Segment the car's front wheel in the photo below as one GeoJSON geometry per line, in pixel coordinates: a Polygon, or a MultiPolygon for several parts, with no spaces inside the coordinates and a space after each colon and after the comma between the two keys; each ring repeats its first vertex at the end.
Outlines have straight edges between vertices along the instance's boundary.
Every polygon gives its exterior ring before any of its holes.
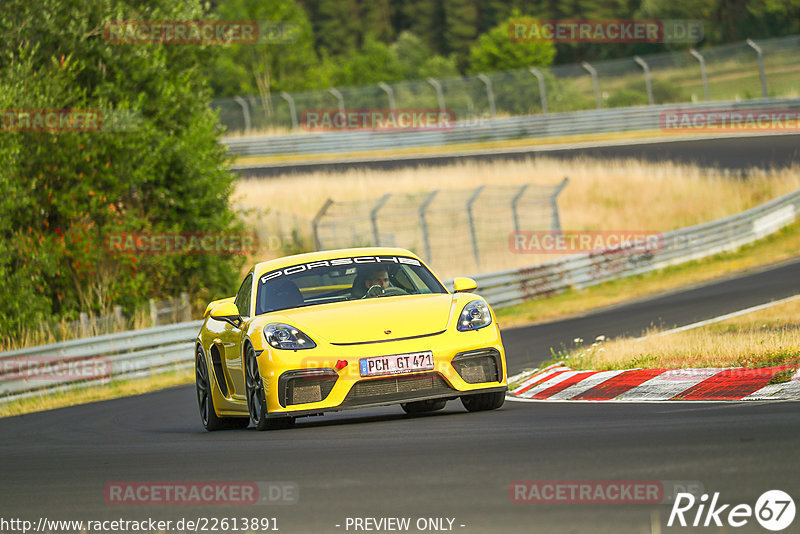
{"type": "Polygon", "coordinates": [[[489,410],[493,410],[499,408],[504,404],[505,398],[505,392],[501,391],[499,392],[495,392],[461,396],[461,402],[468,411],[473,412],[489,410]]]}
{"type": "Polygon", "coordinates": [[[201,420],[203,425],[206,430],[211,431],[234,428],[245,428],[249,425],[249,420],[245,418],[225,418],[217,416],[214,406],[208,369],[205,356],[202,348],[199,344],[196,349],[196,390],[201,420]]]}
{"type": "Polygon", "coordinates": [[[256,429],[260,431],[267,430],[274,430],[287,428],[295,422],[293,417],[285,417],[269,418],[267,410],[264,386],[258,367],[255,351],[252,346],[248,343],[245,349],[245,377],[248,409],[250,416],[250,421],[256,429]]]}
{"type": "Polygon", "coordinates": [[[401,404],[402,409],[408,414],[412,415],[437,411],[442,409],[446,406],[447,399],[433,399],[429,400],[418,401],[401,404]]]}

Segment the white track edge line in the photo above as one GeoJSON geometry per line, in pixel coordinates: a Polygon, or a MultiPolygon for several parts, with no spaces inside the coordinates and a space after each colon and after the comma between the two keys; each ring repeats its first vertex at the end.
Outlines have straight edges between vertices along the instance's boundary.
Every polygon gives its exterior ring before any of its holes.
{"type": "Polygon", "coordinates": [[[800,293],[786,298],[773,301],[733,312],[723,315],[714,317],[701,321],[646,336],[635,338],[634,341],[641,341],[648,338],[661,336],[688,330],[712,324],[743,315],[768,308],[788,302],[800,299],[800,293]]]}

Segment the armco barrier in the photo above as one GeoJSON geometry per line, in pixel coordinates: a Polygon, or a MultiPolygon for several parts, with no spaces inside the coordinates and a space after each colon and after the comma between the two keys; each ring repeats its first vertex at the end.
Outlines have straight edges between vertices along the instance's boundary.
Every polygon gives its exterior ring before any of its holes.
{"type": "Polygon", "coordinates": [[[527,268],[515,269],[479,275],[475,277],[478,284],[478,291],[496,308],[513,305],[535,297],[560,292],[570,288],[584,288],[607,281],[646,272],[732,250],[770,234],[793,222],[800,211],[800,189],[761,205],[732,216],[663,234],[660,250],[645,252],[634,252],[618,249],[595,252],[587,252],[556,259],[527,268]]]}
{"type": "MultiPolygon", "coordinates": [[[[558,137],[582,134],[607,133],[661,129],[661,113],[667,111],[693,111],[800,110],[800,98],[742,100],[738,101],[672,104],[546,114],[482,120],[478,123],[459,123],[449,131],[382,131],[309,133],[278,136],[262,135],[224,138],[223,143],[227,145],[229,153],[240,157],[313,154],[340,154],[419,147],[442,146],[532,138],[558,137]]],[[[249,164],[238,164],[233,167],[239,169],[247,168],[249,164]]]]}
{"type": "Polygon", "coordinates": [[[201,321],[188,322],[68,341],[0,353],[0,402],[38,394],[47,391],[56,391],[106,382],[110,380],[141,377],[177,369],[191,367],[193,363],[193,342],[201,325],[201,321]]]}
{"type": "MultiPolygon", "coordinates": [[[[563,291],[570,288],[582,288],[615,279],[650,271],[734,249],[768,235],[793,222],[800,211],[800,189],[746,211],[718,220],[663,234],[661,249],[644,253],[616,250],[581,253],[525,268],[477,275],[478,291],[496,308],[513,305],[529,299],[563,291]]],[[[194,362],[193,343],[202,322],[194,321],[172,325],[76,340],[0,353],[0,402],[50,391],[62,390],[116,379],[146,376],[178,368],[190,368],[194,362]],[[61,362],[61,369],[69,369],[69,365],[100,359],[101,376],[59,376],[60,370],[49,377],[43,376],[39,367],[32,373],[19,373],[19,362],[38,359],[61,362]]],[[[452,290],[452,279],[445,282],[452,290]]]]}

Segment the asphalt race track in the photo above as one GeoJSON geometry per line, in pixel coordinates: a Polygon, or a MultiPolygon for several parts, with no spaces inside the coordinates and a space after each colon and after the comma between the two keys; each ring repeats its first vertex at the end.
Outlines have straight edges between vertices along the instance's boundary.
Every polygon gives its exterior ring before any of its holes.
{"type": "Polygon", "coordinates": [[[272,177],[295,173],[318,171],[341,172],[350,169],[395,169],[424,166],[448,165],[467,160],[478,161],[513,160],[540,157],[570,159],[585,157],[599,159],[632,158],[653,161],[668,161],[697,164],[701,166],[731,169],[785,167],[800,163],[800,134],[779,135],[733,136],[687,140],[660,141],[656,142],[631,140],[623,142],[611,142],[604,146],[577,146],[569,148],[536,147],[528,149],[502,149],[482,151],[469,155],[441,155],[380,157],[369,161],[355,159],[351,161],[329,162],[270,164],[257,165],[236,171],[242,176],[249,178],[272,177]]]}
{"type": "MultiPolygon", "coordinates": [[[[666,527],[670,504],[546,504],[512,503],[508,487],[517,480],[548,480],[675,481],[702,486],[707,493],[720,492],[720,503],[752,505],[765,490],[779,489],[800,497],[797,445],[800,435],[800,403],[508,403],[496,412],[469,414],[455,401],[442,412],[412,419],[395,406],[301,419],[293,429],[271,432],[245,430],[205,433],[200,424],[193,387],[186,386],[143,395],[0,420],[1,517],[90,520],[109,519],[262,517],[275,518],[280,532],[345,532],[347,517],[411,517],[412,533],[418,518],[450,518],[455,532],[630,533],[672,532],[764,532],[753,519],[740,529],[666,527]],[[299,493],[297,504],[222,506],[155,506],[106,504],[105,484],[123,481],[233,481],[295,483],[299,493]]],[[[800,260],[761,272],[632,303],[577,318],[504,331],[511,372],[547,358],[550,347],[570,343],[573,338],[638,333],[650,324],[680,325],[798,293],[800,260]]],[[[787,532],[797,532],[798,518],[787,532]]]]}
{"type": "Polygon", "coordinates": [[[687,288],[597,311],[590,314],[549,323],[513,329],[503,332],[503,340],[507,353],[512,355],[507,363],[510,375],[551,358],[550,348],[571,347],[576,337],[591,342],[600,334],[608,337],[629,336],[639,336],[652,325],[662,328],[671,328],[693,323],[787,297],[800,293],[800,260],[796,259],[742,276],[731,277],[692,288],[687,288]]]}

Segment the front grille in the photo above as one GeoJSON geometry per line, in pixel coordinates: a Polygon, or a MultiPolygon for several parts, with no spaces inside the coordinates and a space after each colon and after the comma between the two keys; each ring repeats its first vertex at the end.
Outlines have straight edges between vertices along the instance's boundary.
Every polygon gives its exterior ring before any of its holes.
{"type": "Polygon", "coordinates": [[[455,357],[452,362],[453,367],[465,382],[471,384],[489,382],[500,382],[500,374],[499,353],[492,349],[459,354],[455,357]]]}
{"type": "Polygon", "coordinates": [[[351,406],[378,403],[411,400],[446,394],[455,392],[438,373],[428,373],[419,375],[389,377],[359,381],[353,386],[341,406],[351,406]]]}
{"type": "Polygon", "coordinates": [[[332,370],[324,369],[311,371],[290,371],[283,374],[279,379],[279,387],[281,403],[284,407],[294,405],[322,401],[328,396],[339,376],[332,370]]]}

